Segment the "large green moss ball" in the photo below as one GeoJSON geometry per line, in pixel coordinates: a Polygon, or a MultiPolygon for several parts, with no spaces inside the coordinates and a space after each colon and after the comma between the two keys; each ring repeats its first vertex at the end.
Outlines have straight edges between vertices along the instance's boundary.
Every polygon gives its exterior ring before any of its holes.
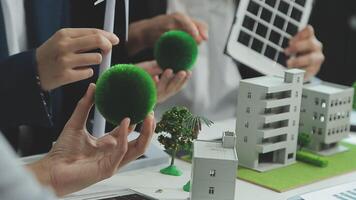
{"type": "Polygon", "coordinates": [[[119,124],[124,118],[129,117],[131,120],[131,124],[135,124],[143,121],[143,120],[153,109],[156,103],[157,93],[155,83],[149,74],[142,69],[134,65],[128,64],[120,64],[112,67],[103,73],[98,80],[97,83],[95,95],[95,102],[98,109],[105,119],[109,122],[115,125],[119,124]]]}
{"type": "Polygon", "coordinates": [[[193,37],[187,33],[182,31],[172,30],[174,31],[169,31],[163,34],[158,40],[155,45],[154,52],[155,57],[158,63],[162,69],[171,68],[175,73],[182,70],[191,70],[197,58],[198,50],[197,44],[193,37]]]}

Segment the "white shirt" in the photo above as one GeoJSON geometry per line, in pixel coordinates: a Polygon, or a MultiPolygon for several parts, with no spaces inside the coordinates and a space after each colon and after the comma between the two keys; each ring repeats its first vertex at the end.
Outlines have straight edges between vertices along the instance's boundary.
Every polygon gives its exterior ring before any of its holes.
{"type": "Polygon", "coordinates": [[[156,110],[157,116],[161,116],[162,112],[175,105],[180,105],[188,107],[196,115],[201,115],[207,117],[212,120],[220,120],[230,118],[236,116],[237,90],[241,77],[236,65],[231,58],[224,54],[225,46],[235,14],[236,5],[234,0],[168,0],[168,13],[177,12],[181,12],[208,24],[209,28],[209,37],[208,41],[202,43],[199,47],[199,54],[195,68],[193,70],[193,76],[184,89],[178,94],[162,104],[158,106],[156,110]]]}
{"type": "Polygon", "coordinates": [[[7,42],[8,46],[9,55],[13,55],[28,50],[27,39],[26,24],[25,13],[24,0],[1,0],[2,12],[3,12],[5,25],[7,42]]]}

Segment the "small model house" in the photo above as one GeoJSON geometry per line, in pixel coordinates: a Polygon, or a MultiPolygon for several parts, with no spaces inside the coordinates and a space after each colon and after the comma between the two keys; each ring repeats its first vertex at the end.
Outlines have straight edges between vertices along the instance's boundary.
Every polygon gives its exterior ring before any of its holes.
{"type": "Polygon", "coordinates": [[[300,121],[300,128],[299,132],[310,134],[311,138],[311,142],[307,148],[321,155],[330,155],[347,150],[347,148],[337,144],[339,141],[347,137],[350,131],[350,114],[351,116],[353,97],[354,93],[353,88],[326,82],[322,82],[317,84],[308,84],[304,86],[303,90],[301,110],[300,121]]]}
{"type": "Polygon", "coordinates": [[[242,80],[240,83],[238,98],[236,130],[237,136],[237,152],[239,159],[239,165],[259,171],[265,171],[291,164],[295,162],[296,154],[301,100],[304,75],[304,71],[297,69],[285,70],[285,77],[267,76],[242,80]]]}
{"type": "Polygon", "coordinates": [[[194,146],[192,172],[191,187],[190,200],[230,200],[235,199],[235,191],[236,177],[238,162],[235,145],[236,145],[236,135],[232,132],[225,132],[223,135],[223,140],[219,142],[207,141],[195,141],[194,146]]]}

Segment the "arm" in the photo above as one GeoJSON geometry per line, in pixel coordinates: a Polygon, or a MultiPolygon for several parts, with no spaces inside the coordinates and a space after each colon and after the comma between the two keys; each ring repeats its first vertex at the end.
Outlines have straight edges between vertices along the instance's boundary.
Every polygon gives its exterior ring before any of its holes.
{"type": "Polygon", "coordinates": [[[40,86],[38,83],[37,66],[35,52],[36,51],[32,50],[12,56],[0,62],[0,127],[23,124],[34,124],[44,126],[46,127],[51,125],[51,121],[48,108],[45,102],[45,98],[40,86]]]}

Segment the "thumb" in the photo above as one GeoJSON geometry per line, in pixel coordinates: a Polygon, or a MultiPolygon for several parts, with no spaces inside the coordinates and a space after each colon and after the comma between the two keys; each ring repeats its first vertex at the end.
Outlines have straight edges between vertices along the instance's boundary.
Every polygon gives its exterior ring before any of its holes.
{"type": "Polygon", "coordinates": [[[66,126],[69,127],[76,129],[82,129],[86,126],[86,122],[91,108],[92,108],[94,100],[95,86],[96,88],[95,84],[91,83],[88,88],[86,93],[78,103],[77,106],[72,115],[66,126]]]}

